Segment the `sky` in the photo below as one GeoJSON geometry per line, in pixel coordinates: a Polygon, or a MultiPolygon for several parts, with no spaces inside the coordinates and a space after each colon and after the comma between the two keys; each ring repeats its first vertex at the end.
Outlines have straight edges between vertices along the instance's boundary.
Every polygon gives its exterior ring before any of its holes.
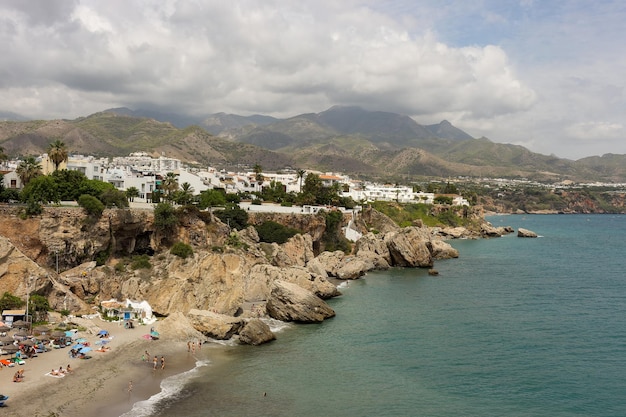
{"type": "Polygon", "coordinates": [[[367,109],[407,114],[423,125],[447,120],[473,136],[523,146],[535,152],[571,159],[610,153],[626,155],[626,3],[622,0],[339,0],[203,0],[2,0],[0,4],[0,110],[38,119],[72,119],[114,107],[168,111],[202,116],[222,112],[242,115],[261,114],[282,118],[323,111],[334,105],[356,105],[367,109]]]}

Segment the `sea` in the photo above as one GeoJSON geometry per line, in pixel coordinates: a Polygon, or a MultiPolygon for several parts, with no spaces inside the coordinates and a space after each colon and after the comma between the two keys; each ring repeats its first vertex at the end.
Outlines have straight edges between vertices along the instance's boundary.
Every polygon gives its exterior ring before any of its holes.
{"type": "Polygon", "coordinates": [[[626,215],[506,215],[487,218],[495,226],[523,227],[539,234],[538,238],[519,238],[514,234],[488,239],[449,241],[461,253],[458,259],[436,261],[435,268],[440,275],[431,277],[425,269],[394,269],[369,273],[361,279],[340,284],[342,296],[329,301],[337,316],[318,324],[270,323],[277,333],[277,340],[259,347],[207,344],[197,354],[196,368],[162,381],[162,392],[137,404],[123,417],[154,416],[291,416],[306,417],[357,416],[613,416],[626,417],[626,215]]]}

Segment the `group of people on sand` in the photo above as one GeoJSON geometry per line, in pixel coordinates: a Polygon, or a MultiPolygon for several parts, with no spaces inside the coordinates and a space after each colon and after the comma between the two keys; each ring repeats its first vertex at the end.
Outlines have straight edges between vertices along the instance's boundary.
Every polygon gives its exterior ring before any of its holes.
{"type": "MultiPolygon", "coordinates": [[[[153,370],[157,370],[159,363],[159,361],[158,356],[154,356],[152,360],[153,368],[153,370]]],[[[142,361],[144,361],[145,362],[149,360],[150,356],[150,355],[147,350],[146,350],[142,356],[142,361]]],[[[161,356],[160,363],[160,367],[161,369],[165,369],[165,360],[164,356],[161,356]]]]}
{"type": "Polygon", "coordinates": [[[67,368],[64,369],[61,365],[58,370],[53,369],[50,371],[50,375],[55,376],[63,376],[72,372],[72,370],[70,364],[69,365],[68,363],[67,368]]]}
{"type": "MultiPolygon", "coordinates": [[[[193,353],[195,353],[196,347],[196,343],[195,341],[191,342],[192,341],[188,341],[187,344],[187,351],[193,353]]],[[[202,342],[198,340],[197,345],[198,349],[200,351],[202,342]]]]}

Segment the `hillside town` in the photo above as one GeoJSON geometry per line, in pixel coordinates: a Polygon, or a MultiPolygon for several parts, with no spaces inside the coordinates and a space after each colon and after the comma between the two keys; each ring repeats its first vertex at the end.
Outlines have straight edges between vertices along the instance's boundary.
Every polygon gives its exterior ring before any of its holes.
{"type": "MultiPolygon", "coordinates": [[[[192,168],[180,160],[163,156],[156,158],[144,152],[136,152],[124,157],[102,158],[85,155],[69,155],[57,168],[81,172],[89,179],[104,181],[113,184],[119,191],[125,191],[133,187],[139,191],[138,196],[133,199],[137,203],[152,203],[155,194],[168,174],[172,173],[176,176],[178,185],[188,184],[188,188],[195,196],[208,189],[222,189],[227,193],[251,194],[277,183],[282,184],[285,192],[300,192],[304,180],[309,173],[317,174],[325,186],[339,185],[339,195],[361,203],[376,201],[395,201],[401,203],[418,203],[433,204],[436,197],[435,193],[416,191],[411,186],[384,184],[356,180],[345,174],[322,172],[310,170],[288,170],[277,172],[256,172],[252,170],[237,172],[229,172],[210,167],[203,169],[192,168]]],[[[17,170],[20,160],[10,160],[3,163],[0,167],[4,187],[8,189],[21,189],[23,185],[17,170]]],[[[55,166],[48,154],[44,153],[36,159],[41,167],[42,174],[46,175],[55,171],[55,166]]],[[[460,195],[450,195],[454,206],[470,205],[468,201],[460,195]]]]}

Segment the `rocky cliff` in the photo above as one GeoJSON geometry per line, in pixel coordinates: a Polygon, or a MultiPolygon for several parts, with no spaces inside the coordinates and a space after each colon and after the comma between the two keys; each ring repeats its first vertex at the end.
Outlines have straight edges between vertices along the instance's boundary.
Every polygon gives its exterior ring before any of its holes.
{"type": "MultiPolygon", "coordinates": [[[[79,208],[46,208],[42,216],[21,219],[17,211],[5,208],[0,214],[0,291],[23,297],[29,292],[46,296],[52,308],[80,313],[93,312],[100,302],[111,298],[148,301],[157,315],[166,316],[196,312],[190,321],[196,329],[211,337],[230,337],[241,332],[252,317],[264,317],[305,322],[322,320],[336,314],[323,300],[340,294],[330,279],[356,279],[368,271],[393,266],[431,268],[435,259],[455,257],[459,254],[432,230],[425,227],[395,228],[383,218],[370,212],[367,219],[379,226],[379,234],[367,233],[354,247],[353,253],[323,252],[315,257],[314,247],[324,233],[324,217],[288,215],[287,225],[312,232],[293,237],[282,245],[260,243],[254,227],[235,232],[208,213],[180,213],[180,223],[168,237],[155,229],[152,210],[108,210],[98,219],[89,218],[79,208]],[[165,242],[185,242],[193,248],[193,255],[185,259],[171,254],[165,242]],[[149,263],[133,269],[132,256],[148,255],[149,263]]],[[[253,335],[268,341],[267,329],[255,322],[247,328],[245,340],[252,344],[260,342],[253,335]]],[[[275,214],[271,219],[281,222],[275,214]]]]}

